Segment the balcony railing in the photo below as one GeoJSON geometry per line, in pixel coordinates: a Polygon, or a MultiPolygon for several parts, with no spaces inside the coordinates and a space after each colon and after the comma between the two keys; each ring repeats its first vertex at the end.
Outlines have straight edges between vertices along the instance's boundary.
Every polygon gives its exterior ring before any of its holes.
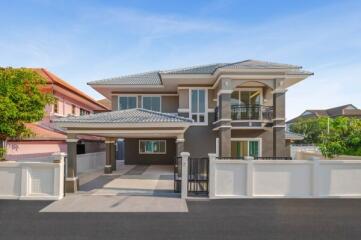
{"type": "MultiPolygon", "coordinates": [[[[253,105],[232,105],[230,111],[231,109],[231,119],[234,120],[271,120],[273,116],[273,106],[253,105]]],[[[218,106],[215,110],[215,120],[216,122],[219,118],[219,111],[218,106]]]]}

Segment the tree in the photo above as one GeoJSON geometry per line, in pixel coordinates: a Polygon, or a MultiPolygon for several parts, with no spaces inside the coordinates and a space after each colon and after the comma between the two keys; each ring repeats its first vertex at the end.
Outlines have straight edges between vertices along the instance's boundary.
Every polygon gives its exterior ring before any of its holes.
{"type": "Polygon", "coordinates": [[[45,106],[48,104],[53,103],[54,99],[52,95],[43,91],[42,90],[46,83],[46,81],[37,73],[31,69],[21,68],[16,69],[14,68],[0,68],[0,143],[1,141],[0,150],[0,159],[3,159],[6,152],[6,147],[5,143],[8,138],[17,138],[26,137],[32,135],[32,132],[26,127],[26,123],[29,123],[39,121],[44,117],[45,111],[45,106]]]}
{"type": "Polygon", "coordinates": [[[328,158],[332,158],[336,155],[342,155],[340,154],[361,156],[361,119],[356,118],[342,117],[331,118],[327,117],[320,117],[318,118],[313,118],[301,119],[290,126],[290,130],[297,133],[301,133],[305,135],[305,143],[312,143],[317,145],[323,155],[328,158]]]}

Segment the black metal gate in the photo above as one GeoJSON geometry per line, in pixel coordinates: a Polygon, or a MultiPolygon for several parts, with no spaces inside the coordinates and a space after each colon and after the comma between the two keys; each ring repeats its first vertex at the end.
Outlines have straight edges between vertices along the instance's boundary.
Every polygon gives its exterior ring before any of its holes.
{"type": "MultiPolygon", "coordinates": [[[[188,195],[208,195],[209,181],[209,158],[205,157],[197,158],[192,158],[192,157],[188,159],[188,195]]],[[[176,157],[174,164],[174,191],[179,193],[181,190],[182,168],[182,157],[176,157]]]]}
{"type": "Polygon", "coordinates": [[[209,158],[205,157],[201,158],[189,158],[188,165],[188,194],[193,195],[208,195],[209,177],[209,158]]]}

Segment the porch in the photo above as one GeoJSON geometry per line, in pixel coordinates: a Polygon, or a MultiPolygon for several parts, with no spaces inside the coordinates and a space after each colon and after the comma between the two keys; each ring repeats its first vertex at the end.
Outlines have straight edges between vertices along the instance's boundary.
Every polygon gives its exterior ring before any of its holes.
{"type": "MultiPolygon", "coordinates": [[[[164,163],[170,164],[177,155],[184,150],[184,133],[192,121],[188,119],[170,114],[163,113],[142,109],[128,109],[130,110],[116,111],[76,117],[70,117],[58,120],[57,123],[59,127],[65,128],[67,135],[67,142],[68,146],[65,187],[65,191],[69,193],[76,192],[79,188],[79,179],[77,175],[76,156],[76,151],[77,135],[82,134],[86,134],[100,136],[105,139],[106,151],[106,162],[104,168],[104,174],[112,174],[116,169],[116,139],[128,139],[133,143],[126,154],[129,163],[134,164],[152,164],[152,161],[147,161],[147,159],[165,159],[164,163]],[[138,161],[131,161],[131,159],[138,159],[138,161]]],[[[161,160],[158,164],[163,162],[161,160]]]]}

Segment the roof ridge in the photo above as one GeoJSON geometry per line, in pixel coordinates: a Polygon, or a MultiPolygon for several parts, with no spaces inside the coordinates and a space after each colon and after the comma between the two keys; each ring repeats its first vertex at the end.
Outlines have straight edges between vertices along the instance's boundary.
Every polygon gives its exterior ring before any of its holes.
{"type": "Polygon", "coordinates": [[[188,67],[184,67],[176,68],[165,70],[160,71],[160,73],[166,73],[164,74],[176,71],[188,70],[195,69],[197,68],[210,66],[217,65],[228,64],[226,63],[212,63],[208,64],[204,64],[196,65],[188,67]]]}

